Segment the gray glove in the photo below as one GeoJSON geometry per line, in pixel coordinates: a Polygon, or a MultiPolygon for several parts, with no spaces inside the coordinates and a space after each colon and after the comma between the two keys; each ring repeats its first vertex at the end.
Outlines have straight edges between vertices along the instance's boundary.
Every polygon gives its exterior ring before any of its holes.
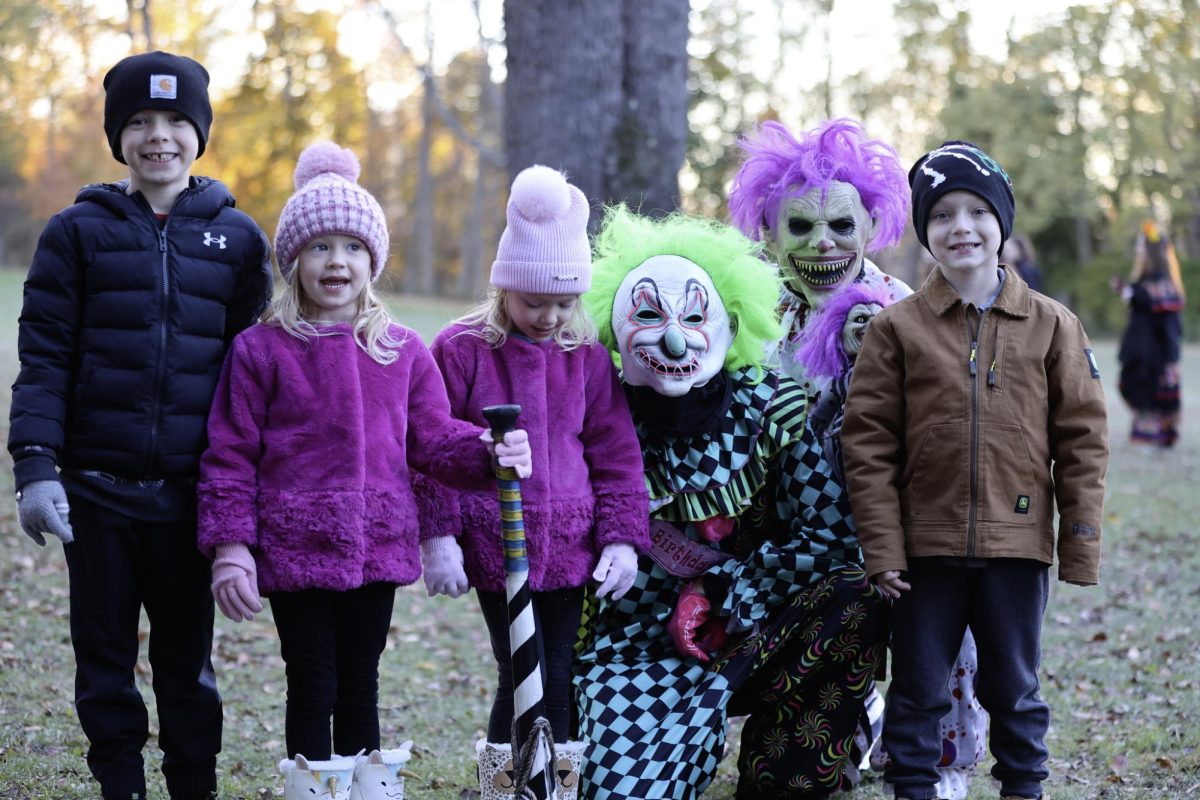
{"type": "Polygon", "coordinates": [[[64,543],[71,543],[74,538],[68,519],[69,511],[69,504],[62,484],[56,480],[42,480],[29,483],[18,494],[17,499],[19,523],[26,534],[40,546],[44,546],[45,540],[44,534],[49,533],[57,537],[64,543]]]}

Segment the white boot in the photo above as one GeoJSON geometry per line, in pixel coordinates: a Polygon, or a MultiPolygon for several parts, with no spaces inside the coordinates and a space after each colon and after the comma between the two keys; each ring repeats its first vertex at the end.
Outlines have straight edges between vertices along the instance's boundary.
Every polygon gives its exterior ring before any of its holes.
{"type": "Polygon", "coordinates": [[[279,763],[279,769],[285,775],[284,792],[284,800],[349,800],[355,764],[355,759],[347,757],[339,757],[326,761],[308,761],[303,755],[297,754],[295,760],[285,759],[279,763]]]}
{"type": "Polygon", "coordinates": [[[359,755],[356,759],[353,783],[350,794],[350,800],[404,800],[404,778],[413,774],[404,768],[411,757],[412,741],[407,741],[395,750],[375,750],[367,755],[359,755]]]}
{"type": "MultiPolygon", "coordinates": [[[[481,800],[502,800],[513,796],[516,776],[513,765],[511,745],[491,743],[480,739],[476,744],[480,785],[481,800]]],[[[556,762],[554,772],[556,787],[555,800],[577,800],[584,753],[584,742],[571,741],[564,744],[555,745],[556,762]]]]}
{"type": "Polygon", "coordinates": [[[515,773],[513,767],[511,744],[497,744],[481,739],[476,744],[481,800],[502,800],[513,796],[515,785],[515,773]]]}
{"type": "Polygon", "coordinates": [[[579,787],[584,755],[584,743],[580,741],[570,741],[555,746],[556,757],[555,776],[559,800],[577,800],[579,793],[579,787]]]}

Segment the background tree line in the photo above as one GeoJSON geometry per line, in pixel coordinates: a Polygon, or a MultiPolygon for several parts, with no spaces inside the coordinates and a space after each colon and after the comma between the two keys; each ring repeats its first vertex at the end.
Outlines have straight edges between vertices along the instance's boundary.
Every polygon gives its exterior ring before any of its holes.
{"type": "MultiPolygon", "coordinates": [[[[46,218],[70,201],[81,184],[122,176],[102,136],[103,74],[120,56],[148,49],[168,49],[196,57],[213,73],[214,128],[210,147],[195,169],[229,183],[240,204],[270,233],[290,191],[296,155],[315,138],[331,138],[360,153],[364,182],[391,216],[394,243],[390,270],[393,289],[471,299],[481,292],[502,225],[509,176],[535,160],[566,169],[595,203],[624,199],[652,214],[676,208],[724,219],[724,197],[739,157],[735,139],[765,118],[776,118],[798,131],[834,114],[857,117],[871,135],[893,143],[906,163],[945,138],[968,138],[995,155],[1013,178],[1018,204],[1017,229],[1033,238],[1049,291],[1070,303],[1096,333],[1118,327],[1124,312],[1107,287],[1107,276],[1128,273],[1137,222],[1148,215],[1170,224],[1193,292],[1200,291],[1200,14],[1196,0],[1082,3],[1040,22],[1031,34],[1008,33],[1005,57],[995,60],[971,49],[969,3],[899,0],[892,7],[900,60],[839,76],[830,35],[841,0],[504,0],[465,0],[450,22],[437,18],[433,0],[206,0],[125,0],[7,0],[0,12],[0,265],[24,268],[46,218]]],[[[906,279],[920,279],[920,248],[912,240],[879,260],[906,279]]],[[[1189,331],[1200,333],[1194,303],[1189,331]]]]}

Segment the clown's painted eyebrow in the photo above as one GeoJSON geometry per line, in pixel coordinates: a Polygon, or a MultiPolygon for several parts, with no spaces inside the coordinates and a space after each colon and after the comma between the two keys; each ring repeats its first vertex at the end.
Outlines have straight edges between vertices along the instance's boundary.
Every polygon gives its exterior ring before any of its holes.
{"type": "Polygon", "coordinates": [[[650,294],[656,304],[661,305],[659,295],[659,290],[655,281],[649,277],[645,277],[638,280],[631,289],[631,300],[635,304],[640,293],[645,293],[650,294]]]}

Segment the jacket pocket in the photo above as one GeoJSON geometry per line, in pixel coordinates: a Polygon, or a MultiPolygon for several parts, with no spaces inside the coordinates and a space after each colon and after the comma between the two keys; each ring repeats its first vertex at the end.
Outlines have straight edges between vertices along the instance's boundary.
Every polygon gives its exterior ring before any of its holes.
{"type": "Polygon", "coordinates": [[[921,441],[914,458],[910,459],[911,468],[906,476],[901,498],[902,517],[906,520],[931,521],[947,524],[966,520],[969,485],[968,461],[966,453],[967,441],[964,425],[953,423],[932,426],[921,441]]]}
{"type": "Polygon", "coordinates": [[[1040,507],[1047,495],[1035,477],[1037,473],[1023,431],[1016,425],[982,425],[980,431],[980,467],[977,487],[979,498],[979,520],[1020,525],[1033,525],[1046,511],[1040,507]]]}

